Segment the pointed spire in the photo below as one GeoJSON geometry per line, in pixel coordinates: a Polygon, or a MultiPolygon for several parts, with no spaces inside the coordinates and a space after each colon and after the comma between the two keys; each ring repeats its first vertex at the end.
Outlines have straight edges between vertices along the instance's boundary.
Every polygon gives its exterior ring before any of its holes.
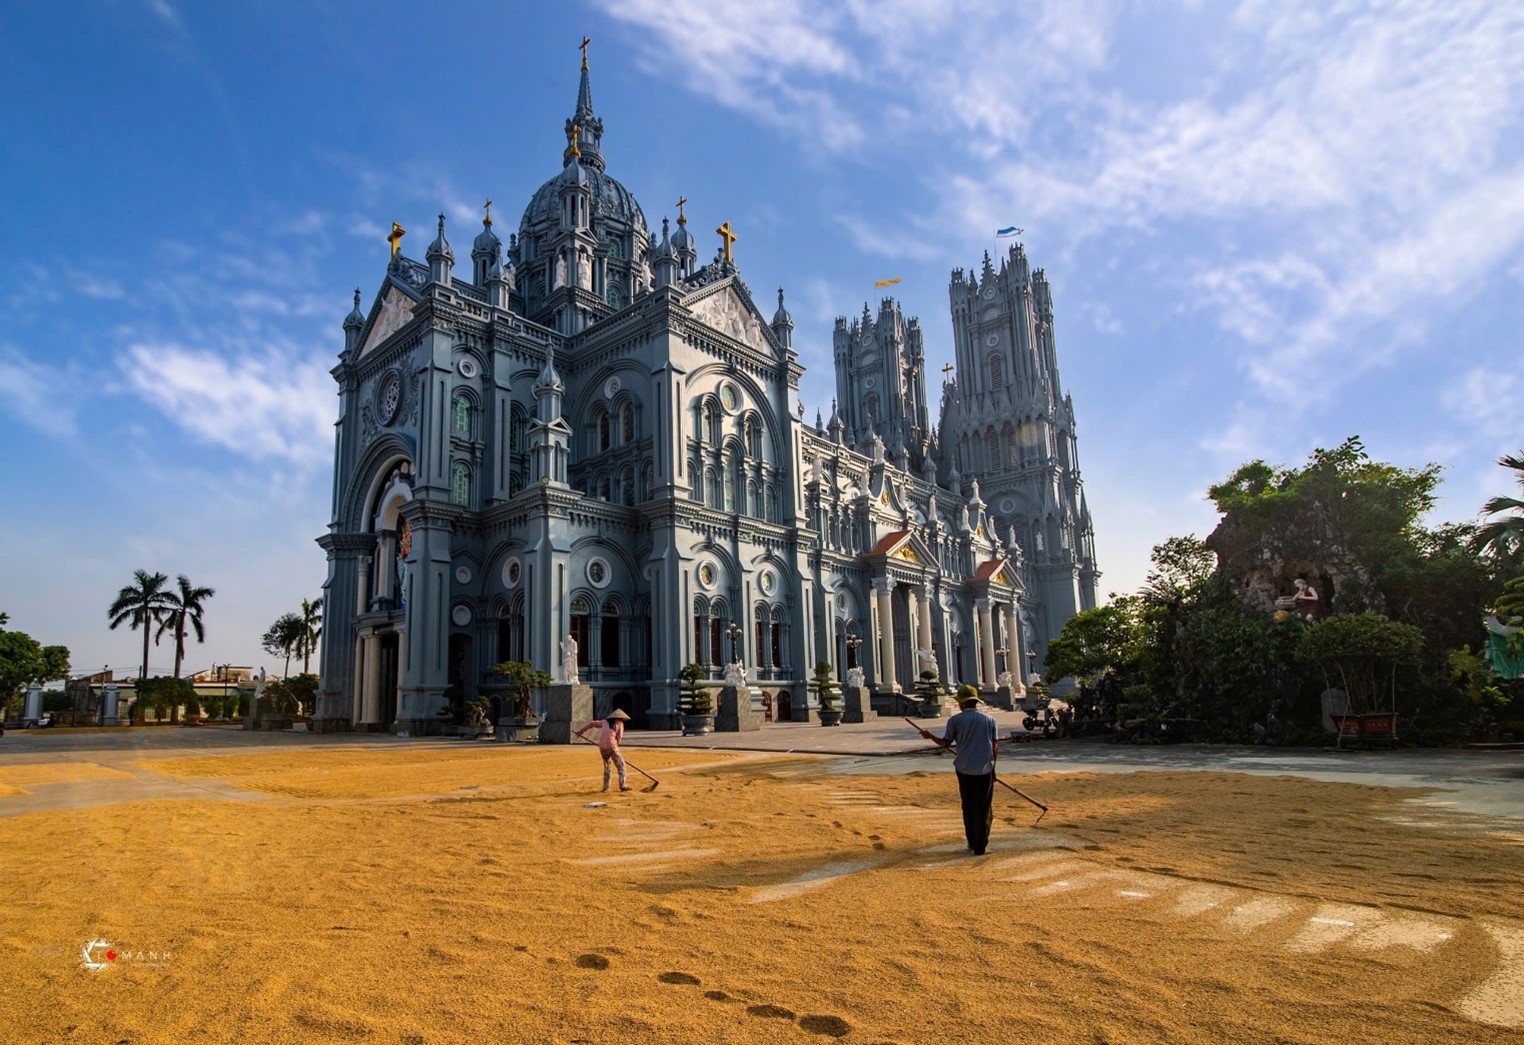
{"type": "Polygon", "coordinates": [[[455,261],[455,256],[445,236],[445,216],[442,212],[438,218],[438,232],[436,238],[429,247],[426,258],[430,266],[432,281],[448,285],[450,281],[450,271],[455,261]]]}
{"type": "Polygon", "coordinates": [[[579,157],[582,164],[597,171],[603,171],[605,166],[601,149],[602,121],[594,113],[591,97],[590,79],[587,58],[587,47],[590,42],[590,37],[583,37],[581,45],[582,60],[578,94],[573,116],[566,121],[566,132],[568,136],[568,145],[563,155],[563,165],[567,164],[579,157]]]}
{"type": "Polygon", "coordinates": [[[345,352],[350,351],[355,347],[364,324],[364,316],[360,310],[360,303],[361,291],[357,287],[354,293],[354,304],[352,310],[346,317],[343,323],[343,327],[345,334],[345,352]]]}

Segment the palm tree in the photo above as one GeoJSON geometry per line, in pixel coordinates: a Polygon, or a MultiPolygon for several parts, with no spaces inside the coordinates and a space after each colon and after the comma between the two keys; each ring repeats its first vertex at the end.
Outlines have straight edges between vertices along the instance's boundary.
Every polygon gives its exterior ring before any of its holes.
{"type": "Polygon", "coordinates": [[[112,630],[124,623],[130,623],[131,629],[143,628],[143,657],[140,679],[148,678],[149,633],[151,626],[161,620],[168,607],[169,593],[163,589],[169,578],[163,573],[150,574],[140,569],[133,574],[136,584],[122,587],[116,599],[108,609],[112,630]]]}
{"type": "MultiPolygon", "coordinates": [[[[1482,513],[1487,516],[1504,515],[1479,528],[1472,538],[1471,545],[1474,551],[1488,553],[1497,561],[1512,558],[1524,550],[1524,499],[1500,496],[1492,498],[1482,506],[1482,513]]],[[[1506,455],[1498,460],[1498,465],[1514,470],[1516,483],[1524,490],[1524,450],[1517,454],[1506,455]]]]}
{"type": "Polygon", "coordinates": [[[193,630],[198,642],[204,642],[205,633],[202,618],[204,610],[204,601],[214,596],[215,590],[208,587],[193,588],[185,575],[178,575],[178,592],[166,593],[166,611],[161,619],[155,639],[155,645],[167,632],[175,637],[175,656],[173,677],[179,678],[184,655],[184,646],[188,623],[193,630]]]}
{"type": "Polygon", "coordinates": [[[280,616],[270,627],[262,638],[262,648],[272,655],[285,655],[285,666],[283,677],[289,675],[289,665],[292,654],[300,645],[306,632],[302,617],[295,613],[289,612],[280,616]]]}
{"type": "Polygon", "coordinates": [[[298,647],[303,657],[303,674],[309,673],[310,657],[315,650],[322,633],[323,607],[323,597],[310,601],[303,597],[301,607],[301,616],[304,632],[303,637],[298,647]]]}

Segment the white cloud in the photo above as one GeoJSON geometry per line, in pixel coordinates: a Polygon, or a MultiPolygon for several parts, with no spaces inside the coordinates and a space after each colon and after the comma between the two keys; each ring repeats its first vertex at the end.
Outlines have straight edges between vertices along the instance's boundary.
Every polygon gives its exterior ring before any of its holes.
{"type": "Polygon", "coordinates": [[[1524,382],[1515,372],[1499,367],[1477,366],[1450,381],[1441,392],[1441,404],[1466,426],[1475,429],[1505,446],[1522,441],[1520,419],[1524,417],[1524,382]]]}
{"type": "Polygon", "coordinates": [[[25,424],[47,435],[61,437],[73,435],[76,429],[71,393],[55,368],[33,361],[12,345],[0,344],[0,388],[7,390],[0,398],[0,408],[25,424]]]}
{"type": "Polygon", "coordinates": [[[335,394],[327,369],[319,358],[295,359],[274,355],[231,359],[210,350],[190,349],[174,343],[131,344],[118,363],[131,390],[173,422],[207,442],[252,459],[280,459],[307,466],[319,466],[329,461],[332,450],[332,424],[336,415],[335,394]]]}

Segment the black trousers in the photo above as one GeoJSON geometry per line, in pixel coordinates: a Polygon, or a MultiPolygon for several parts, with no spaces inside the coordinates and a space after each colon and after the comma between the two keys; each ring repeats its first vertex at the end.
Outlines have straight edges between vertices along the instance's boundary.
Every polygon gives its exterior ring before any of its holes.
{"type": "Polygon", "coordinates": [[[983,853],[987,846],[993,820],[993,800],[995,781],[994,773],[974,775],[957,772],[965,833],[969,848],[978,853],[983,853]]]}

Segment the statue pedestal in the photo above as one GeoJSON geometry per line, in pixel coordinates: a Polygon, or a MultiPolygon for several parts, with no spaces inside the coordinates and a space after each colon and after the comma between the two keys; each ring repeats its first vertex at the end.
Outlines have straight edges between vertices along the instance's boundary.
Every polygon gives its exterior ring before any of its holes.
{"type": "Polygon", "coordinates": [[[872,709],[870,691],[866,686],[845,686],[842,691],[843,721],[849,723],[872,722],[878,718],[878,712],[872,709]]]}
{"type": "Polygon", "coordinates": [[[33,682],[26,689],[24,701],[23,721],[30,722],[41,719],[42,713],[42,687],[37,683],[33,682]]]}
{"type": "Polygon", "coordinates": [[[720,692],[718,712],[715,718],[715,731],[720,732],[736,732],[760,730],[763,718],[762,713],[754,709],[753,695],[750,688],[727,685],[720,692]]]}
{"type": "Polygon", "coordinates": [[[103,690],[102,701],[102,715],[101,724],[107,726],[115,726],[120,724],[119,701],[119,691],[117,686],[113,683],[105,686],[103,690]]]}
{"type": "Polygon", "coordinates": [[[572,732],[580,726],[585,725],[593,718],[593,693],[589,685],[561,683],[548,686],[545,691],[545,713],[539,728],[539,742],[546,744],[572,744],[572,732]]]}

